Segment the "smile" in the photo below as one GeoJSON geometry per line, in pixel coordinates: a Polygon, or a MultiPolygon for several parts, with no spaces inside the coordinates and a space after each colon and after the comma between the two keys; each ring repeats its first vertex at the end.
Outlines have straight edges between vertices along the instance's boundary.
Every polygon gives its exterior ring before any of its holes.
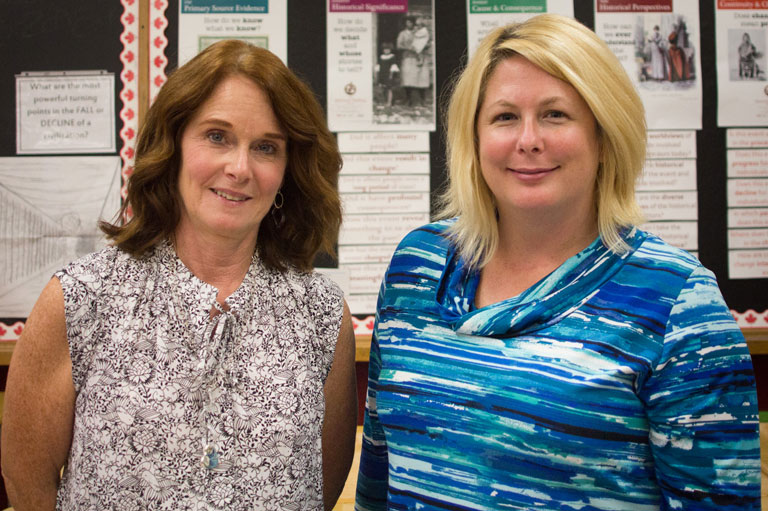
{"type": "Polygon", "coordinates": [[[528,175],[535,175],[542,174],[554,171],[557,167],[552,168],[542,169],[508,169],[514,172],[519,174],[528,175]]]}
{"type": "Polygon", "coordinates": [[[240,195],[233,195],[229,193],[219,190],[215,189],[211,189],[214,193],[220,197],[232,201],[240,202],[245,201],[249,199],[249,197],[240,195]]]}

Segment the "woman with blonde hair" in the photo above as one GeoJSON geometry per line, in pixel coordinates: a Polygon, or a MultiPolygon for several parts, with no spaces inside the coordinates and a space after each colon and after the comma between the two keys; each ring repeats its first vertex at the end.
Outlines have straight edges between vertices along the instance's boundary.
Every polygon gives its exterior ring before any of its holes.
{"type": "Polygon", "coordinates": [[[641,509],[731,510],[760,508],[757,398],[749,352],[712,275],[695,257],[636,227],[643,220],[633,194],[644,163],[646,136],[643,104],[618,60],[593,32],[572,19],[548,14],[496,30],[487,36],[456,82],[447,113],[449,185],[443,196],[442,219],[407,234],[394,254],[381,287],[371,350],[363,446],[357,489],[357,510],[450,509],[632,510],[641,509]]]}

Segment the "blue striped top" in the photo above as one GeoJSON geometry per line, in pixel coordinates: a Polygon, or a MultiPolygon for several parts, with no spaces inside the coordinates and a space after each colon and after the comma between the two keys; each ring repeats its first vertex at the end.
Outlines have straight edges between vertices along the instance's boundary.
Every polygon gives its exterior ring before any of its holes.
{"type": "Polygon", "coordinates": [[[598,240],[519,296],[476,310],[473,305],[479,274],[466,266],[444,234],[450,220],[429,224],[409,234],[396,250],[382,284],[371,349],[363,443],[356,499],[356,510],[603,510],[758,510],[760,506],[760,466],[757,399],[750,356],[743,337],[721,295],[713,274],[692,256],[637,228],[623,235],[632,250],[620,256],[609,251],[598,240]]]}

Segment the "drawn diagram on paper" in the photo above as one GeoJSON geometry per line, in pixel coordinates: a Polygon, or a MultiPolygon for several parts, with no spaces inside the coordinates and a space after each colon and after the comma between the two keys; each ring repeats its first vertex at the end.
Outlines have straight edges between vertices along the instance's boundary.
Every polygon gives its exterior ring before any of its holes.
{"type": "Polygon", "coordinates": [[[120,158],[116,156],[96,156],[88,157],[0,157],[0,275],[0,317],[27,317],[37,297],[54,272],[76,258],[99,249],[104,245],[104,238],[97,225],[98,219],[113,220],[120,204],[120,158]]]}

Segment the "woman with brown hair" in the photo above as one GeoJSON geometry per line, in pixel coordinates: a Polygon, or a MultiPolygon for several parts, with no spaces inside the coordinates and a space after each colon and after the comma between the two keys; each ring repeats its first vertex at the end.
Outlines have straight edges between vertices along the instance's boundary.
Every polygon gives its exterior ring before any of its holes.
{"type": "Polygon", "coordinates": [[[342,160],[313,93],[274,54],[239,41],[227,41],[215,44],[170,75],[149,112],[138,141],[135,167],[120,216],[129,221],[101,224],[112,245],[69,264],[54,275],[35,306],[15,350],[9,373],[2,435],[3,473],[15,509],[285,509],[330,509],[340,494],[351,462],[356,421],[354,338],[348,309],[338,286],[310,270],[318,250],[332,252],[342,215],[335,184],[342,160]]]}

